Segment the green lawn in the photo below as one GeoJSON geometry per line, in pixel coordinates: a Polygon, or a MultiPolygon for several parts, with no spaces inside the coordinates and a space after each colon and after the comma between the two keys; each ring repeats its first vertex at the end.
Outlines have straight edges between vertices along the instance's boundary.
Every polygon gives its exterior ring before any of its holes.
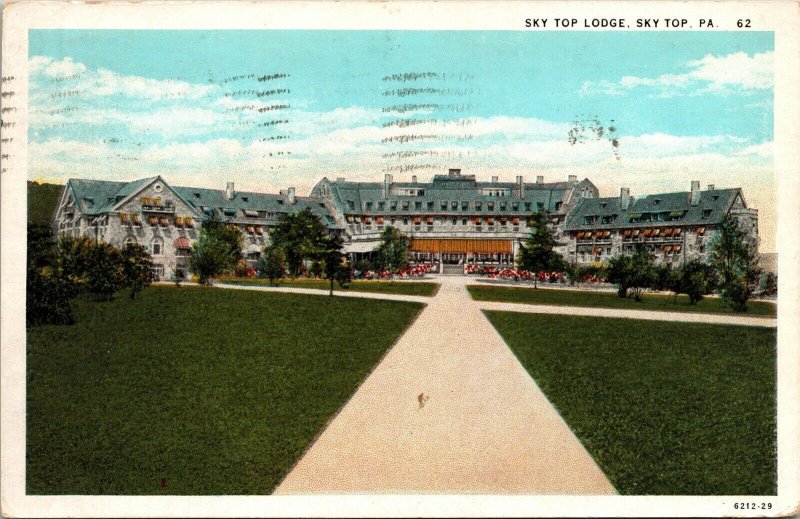
{"type": "Polygon", "coordinates": [[[148,287],[134,303],[121,295],[112,303],[96,303],[80,298],[75,304],[75,326],[45,326],[29,330],[27,349],[27,490],[28,494],[269,494],[335,413],[342,406],[425,305],[413,303],[187,287],[148,287]]]}
{"type": "MultiPolygon", "coordinates": [[[[632,298],[619,298],[616,293],[585,290],[553,289],[538,289],[519,287],[480,285],[467,285],[472,298],[477,300],[549,305],[591,307],[680,312],[719,313],[734,313],[721,299],[708,297],[693,306],[688,303],[688,296],[682,295],[676,298],[670,295],[647,293],[643,296],[642,302],[637,302],[632,298]]],[[[753,301],[748,303],[748,310],[743,315],[774,318],[776,314],[776,307],[774,303],[753,301]]]]}
{"type": "MultiPolygon", "coordinates": [[[[412,281],[387,281],[365,280],[354,280],[346,290],[334,283],[334,291],[345,291],[381,293],[398,295],[433,296],[439,288],[439,284],[434,282],[412,281]]],[[[329,281],[318,279],[282,279],[277,286],[284,287],[320,289],[328,290],[330,286],[329,281]]],[[[267,279],[248,279],[226,278],[219,281],[224,283],[260,286],[270,286],[267,279]]]]}
{"type": "Polygon", "coordinates": [[[776,495],[776,330],[767,328],[494,312],[487,312],[487,316],[621,494],[698,495],[776,495]]]}

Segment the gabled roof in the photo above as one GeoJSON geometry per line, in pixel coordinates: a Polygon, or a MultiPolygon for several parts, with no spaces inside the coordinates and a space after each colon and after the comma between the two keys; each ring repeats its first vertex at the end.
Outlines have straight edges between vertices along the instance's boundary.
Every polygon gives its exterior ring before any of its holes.
{"type": "Polygon", "coordinates": [[[67,188],[73,192],[77,207],[82,213],[92,215],[99,214],[107,211],[109,207],[113,206],[116,200],[116,193],[129,183],[124,182],[78,179],[70,179],[67,183],[67,188]]]}
{"type": "Polygon", "coordinates": [[[693,207],[690,202],[690,191],[647,195],[636,199],[631,199],[629,206],[626,210],[621,210],[621,197],[591,198],[580,198],[574,210],[567,216],[564,229],[638,227],[661,224],[666,225],[718,224],[722,221],[736,198],[742,191],[738,188],[700,191],[700,202],[693,207]],[[636,221],[636,217],[645,213],[670,213],[673,212],[682,212],[681,218],[659,222],[646,222],[636,221]],[[617,215],[616,221],[606,224],[601,223],[602,217],[617,215]],[[585,224],[586,216],[599,216],[598,222],[591,224],[585,224]],[[702,216],[709,210],[708,216],[702,216]]]}

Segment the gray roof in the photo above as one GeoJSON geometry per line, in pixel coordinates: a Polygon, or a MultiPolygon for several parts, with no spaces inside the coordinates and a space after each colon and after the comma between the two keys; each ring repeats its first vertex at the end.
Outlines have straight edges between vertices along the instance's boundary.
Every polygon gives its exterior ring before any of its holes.
{"type": "MultiPolygon", "coordinates": [[[[208,208],[227,220],[237,223],[238,219],[224,216],[223,209],[243,210],[248,209],[278,214],[296,212],[308,208],[327,225],[333,225],[333,219],[321,199],[295,196],[295,203],[290,205],[285,195],[248,192],[235,192],[232,199],[227,199],[225,190],[219,190],[195,187],[169,186],[188,204],[202,214],[201,208],[208,208]]],[[[66,185],[73,191],[79,210],[85,214],[96,215],[110,211],[119,201],[133,194],[157,177],[150,177],[129,182],[122,182],[98,180],[70,179],[66,185]]],[[[274,217],[265,220],[273,222],[278,218],[274,217]]]]}
{"type": "Polygon", "coordinates": [[[424,211],[431,214],[442,213],[481,213],[525,214],[541,209],[548,211],[555,211],[557,202],[561,201],[566,190],[572,185],[568,182],[546,183],[526,183],[522,199],[515,194],[516,183],[502,182],[477,182],[470,176],[453,178],[443,175],[436,175],[432,182],[424,183],[396,182],[392,183],[388,194],[384,197],[384,182],[355,182],[339,180],[331,181],[331,193],[335,205],[341,213],[398,214],[409,214],[414,211],[424,211]],[[479,191],[484,188],[504,188],[512,190],[510,196],[490,196],[479,191]],[[424,195],[407,195],[396,192],[407,189],[424,190],[424,195]],[[461,208],[461,202],[469,202],[469,209],[465,212],[461,208]],[[458,209],[454,211],[449,207],[452,202],[458,202],[458,209]],[[489,210],[486,202],[495,202],[494,210],[489,210]],[[402,204],[405,200],[409,202],[409,208],[403,211],[402,204]],[[441,202],[448,202],[448,210],[441,209],[441,202]],[[475,209],[475,202],[482,202],[480,211],[475,209]],[[506,208],[501,211],[499,202],[506,202],[506,208]],[[397,209],[391,209],[392,202],[398,202],[397,209]],[[416,210],[414,202],[421,202],[421,207],[416,210]],[[513,204],[517,204],[517,209],[513,210],[513,204]],[[373,204],[368,208],[367,203],[373,204]],[[349,201],[353,204],[352,210],[349,201]],[[431,201],[433,206],[429,207],[431,201]]]}
{"type": "Polygon", "coordinates": [[[694,206],[690,203],[690,191],[659,194],[653,194],[631,200],[627,209],[621,209],[621,197],[593,198],[580,198],[574,210],[568,216],[565,223],[565,230],[637,227],[662,225],[666,226],[720,223],[728,212],[735,199],[742,191],[738,188],[700,191],[700,202],[694,206]],[[597,223],[586,223],[586,217],[597,216],[597,223]],[[607,223],[602,222],[603,217],[613,217],[617,218],[607,223]],[[663,215],[660,221],[658,214],[663,215]]]}

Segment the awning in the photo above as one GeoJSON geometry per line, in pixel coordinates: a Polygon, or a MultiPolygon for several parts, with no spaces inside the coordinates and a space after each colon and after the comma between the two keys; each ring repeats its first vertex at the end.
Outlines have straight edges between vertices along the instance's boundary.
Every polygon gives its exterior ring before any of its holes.
{"type": "Polygon", "coordinates": [[[673,250],[676,252],[680,252],[682,247],[681,245],[675,245],[673,250]]]}
{"type": "Polygon", "coordinates": [[[414,217],[413,220],[413,222],[415,225],[420,224],[421,219],[419,218],[421,217],[414,217]]]}
{"type": "Polygon", "coordinates": [[[131,217],[133,223],[138,224],[140,221],[139,215],[135,214],[134,213],[131,217]]]}
{"type": "Polygon", "coordinates": [[[651,236],[658,236],[660,234],[661,230],[659,229],[653,229],[651,233],[651,236]]]}
{"type": "Polygon", "coordinates": [[[160,217],[159,220],[160,225],[164,226],[168,226],[169,225],[168,218],[166,217],[160,217]]]}
{"type": "Polygon", "coordinates": [[[480,224],[480,217],[472,217],[472,223],[475,224],[480,224]]]}
{"type": "Polygon", "coordinates": [[[258,211],[254,210],[247,209],[243,211],[247,217],[258,217],[258,211]]]}
{"type": "Polygon", "coordinates": [[[158,222],[158,218],[152,216],[148,218],[148,221],[150,225],[156,225],[158,222]]]}
{"type": "Polygon", "coordinates": [[[635,229],[631,231],[631,236],[634,237],[638,236],[640,234],[640,230],[636,229],[635,229]]]}
{"type": "Polygon", "coordinates": [[[260,226],[255,226],[255,228],[254,229],[256,234],[262,234],[263,232],[263,228],[260,226]]]}
{"type": "Polygon", "coordinates": [[[246,254],[260,254],[261,252],[261,247],[257,244],[249,244],[245,251],[246,254]]]}
{"type": "Polygon", "coordinates": [[[607,231],[604,231],[603,237],[609,237],[611,233],[609,230],[605,230],[607,231]]]}
{"type": "Polygon", "coordinates": [[[508,254],[512,253],[512,240],[488,239],[425,239],[411,238],[410,243],[409,250],[413,252],[427,252],[489,254],[499,253],[508,254]]]}
{"type": "Polygon", "coordinates": [[[672,247],[669,245],[665,245],[663,246],[662,247],[662,251],[666,253],[670,251],[672,247]]]}
{"type": "Polygon", "coordinates": [[[486,220],[489,225],[494,224],[494,217],[487,217],[486,220]]]}
{"type": "Polygon", "coordinates": [[[254,227],[252,226],[246,226],[246,231],[249,233],[254,233],[254,227]]]}
{"type": "Polygon", "coordinates": [[[592,249],[592,254],[594,254],[596,255],[600,253],[602,249],[600,247],[596,247],[592,249]]]}
{"type": "Polygon", "coordinates": [[[695,233],[698,234],[703,234],[705,231],[705,227],[698,227],[695,229],[695,233]]]}
{"type": "Polygon", "coordinates": [[[647,237],[651,235],[652,231],[651,229],[644,229],[642,233],[643,236],[647,237]]]}
{"type": "Polygon", "coordinates": [[[671,236],[673,230],[670,228],[668,228],[664,230],[663,233],[665,236],[671,236]]]}
{"type": "Polygon", "coordinates": [[[174,225],[177,226],[182,226],[183,224],[183,218],[181,217],[174,217],[174,225]]]}
{"type": "Polygon", "coordinates": [[[343,247],[343,253],[361,253],[372,252],[378,244],[377,240],[370,242],[352,242],[346,243],[343,247]]]}
{"type": "Polygon", "coordinates": [[[382,216],[377,216],[376,219],[376,223],[379,224],[383,224],[384,219],[383,218],[382,216]]]}
{"type": "Polygon", "coordinates": [[[429,225],[433,224],[433,217],[429,216],[425,218],[427,224],[429,224],[429,225]]]}
{"type": "Polygon", "coordinates": [[[179,249],[190,249],[191,245],[189,241],[186,237],[178,237],[174,242],[174,248],[179,249]]]}
{"type": "Polygon", "coordinates": [[[673,236],[680,236],[681,234],[681,228],[674,228],[673,231],[673,236]]]}
{"type": "Polygon", "coordinates": [[[514,225],[518,225],[520,220],[519,219],[518,217],[513,217],[512,220],[512,224],[514,225]]]}
{"type": "Polygon", "coordinates": [[[370,224],[371,222],[371,218],[366,216],[362,220],[364,224],[370,224]]]}
{"type": "Polygon", "coordinates": [[[626,237],[632,236],[631,235],[632,231],[630,229],[623,231],[623,236],[626,237]]]}
{"type": "Polygon", "coordinates": [[[504,225],[506,224],[507,220],[507,218],[503,217],[500,218],[500,223],[504,225]]]}

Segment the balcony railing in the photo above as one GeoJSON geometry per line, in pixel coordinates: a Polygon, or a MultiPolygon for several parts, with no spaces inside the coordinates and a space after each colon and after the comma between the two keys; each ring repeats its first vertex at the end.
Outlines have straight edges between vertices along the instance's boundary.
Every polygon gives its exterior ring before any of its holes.
{"type": "Polygon", "coordinates": [[[169,214],[174,214],[175,210],[175,206],[160,205],[146,204],[142,204],[142,212],[158,213],[169,214]]]}

